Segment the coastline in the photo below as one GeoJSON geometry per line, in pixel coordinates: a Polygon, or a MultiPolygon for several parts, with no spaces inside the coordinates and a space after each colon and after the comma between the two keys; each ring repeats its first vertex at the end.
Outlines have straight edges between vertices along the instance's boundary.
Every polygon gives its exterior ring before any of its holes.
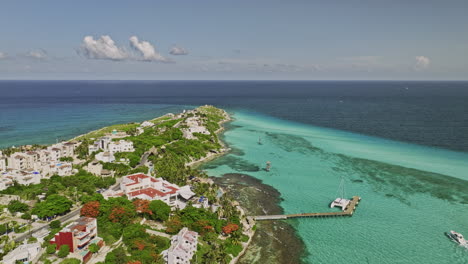
{"type": "MultiPolygon", "coordinates": [[[[230,264],[240,263],[241,264],[250,264],[261,260],[265,263],[303,263],[303,258],[306,254],[306,249],[303,241],[297,234],[297,230],[289,223],[281,221],[266,221],[262,222],[254,222],[256,228],[249,232],[249,240],[243,244],[243,249],[239,255],[231,260],[230,264]]],[[[233,174],[226,174],[221,177],[210,177],[210,179],[224,191],[228,193],[235,201],[239,202],[238,210],[240,210],[242,215],[283,214],[283,209],[279,204],[281,201],[281,193],[276,189],[249,175],[232,173],[233,174]]],[[[224,140],[220,139],[220,143],[223,147],[223,151],[216,154],[210,155],[190,163],[190,166],[203,169],[203,166],[234,151],[228,145],[224,140]]],[[[220,129],[215,133],[222,136],[222,132],[226,131],[225,124],[229,124],[234,120],[230,117],[227,121],[223,122],[220,129]]]]}
{"type": "MultiPolygon", "coordinates": [[[[253,240],[256,233],[256,224],[255,220],[251,219],[249,221],[245,220],[247,218],[246,209],[239,204],[236,207],[239,212],[241,216],[244,216],[244,226],[248,226],[248,230],[244,234],[248,235],[248,242],[242,242],[242,251],[235,257],[228,264],[234,264],[238,263],[244,256],[248,250],[253,240]]],[[[193,168],[199,168],[205,164],[211,161],[221,157],[229,153],[231,150],[223,140],[219,138],[219,142],[222,147],[218,153],[214,153],[210,152],[206,156],[196,160],[184,164],[193,168]]],[[[227,118],[218,123],[220,126],[220,128],[214,132],[218,136],[222,135],[225,130],[226,132],[225,125],[233,121],[232,117],[225,111],[226,116],[227,118]]],[[[212,181],[224,192],[228,191],[215,181],[212,181]]],[[[239,203],[238,199],[234,199],[235,201],[239,203]]]]}

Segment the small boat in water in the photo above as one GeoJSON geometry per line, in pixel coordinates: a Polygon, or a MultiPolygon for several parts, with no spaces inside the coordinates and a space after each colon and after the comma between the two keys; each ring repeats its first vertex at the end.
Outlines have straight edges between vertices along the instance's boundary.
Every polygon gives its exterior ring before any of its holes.
{"type": "Polygon", "coordinates": [[[259,137],[258,141],[258,145],[262,145],[263,144],[260,137],[259,137]]]}
{"type": "Polygon", "coordinates": [[[271,167],[271,162],[269,161],[266,162],[266,167],[265,169],[268,173],[270,171],[271,167]]]}
{"type": "Polygon", "coordinates": [[[454,241],[460,245],[468,248],[468,242],[463,236],[463,235],[452,230],[450,232],[446,233],[447,236],[454,241]]]}

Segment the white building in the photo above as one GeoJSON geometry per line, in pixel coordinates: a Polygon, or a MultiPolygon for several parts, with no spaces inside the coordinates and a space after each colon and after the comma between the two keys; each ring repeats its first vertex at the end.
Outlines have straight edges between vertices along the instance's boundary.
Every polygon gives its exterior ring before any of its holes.
{"type": "Polygon", "coordinates": [[[0,156],[0,172],[5,171],[7,168],[6,163],[6,159],[0,156]]]}
{"type": "Polygon", "coordinates": [[[140,173],[139,174],[135,174],[124,176],[120,184],[120,191],[114,191],[110,190],[102,194],[106,199],[110,197],[117,197],[126,195],[128,199],[161,200],[173,208],[184,208],[186,205],[185,201],[189,198],[195,194],[188,189],[191,193],[188,192],[186,187],[181,188],[177,185],[164,180],[161,178],[156,178],[140,173]]]}
{"type": "Polygon", "coordinates": [[[100,176],[103,169],[103,165],[96,160],[95,160],[91,162],[86,166],[85,165],[85,170],[95,175],[100,176]]]}
{"type": "Polygon", "coordinates": [[[114,155],[110,152],[101,152],[97,154],[96,153],[96,157],[95,155],[96,160],[108,163],[114,162],[115,160],[115,159],[114,155]]]}
{"type": "Polygon", "coordinates": [[[111,153],[124,152],[134,152],[135,150],[133,144],[133,142],[124,140],[121,140],[117,141],[109,142],[108,149],[111,153]]]}
{"type": "Polygon", "coordinates": [[[140,126],[140,127],[144,127],[142,128],[146,127],[150,127],[154,126],[154,123],[153,123],[149,121],[145,121],[141,123],[140,126]]]}
{"type": "Polygon", "coordinates": [[[5,177],[3,177],[3,174],[0,178],[0,191],[3,190],[7,189],[8,187],[13,186],[14,182],[13,183],[13,179],[5,177]]]}
{"type": "Polygon", "coordinates": [[[18,170],[27,169],[27,164],[26,157],[21,153],[13,153],[8,159],[8,168],[18,170]]]}
{"type": "Polygon", "coordinates": [[[211,134],[210,133],[207,129],[197,117],[191,117],[186,119],[186,124],[188,127],[189,128],[182,129],[183,135],[185,138],[189,139],[193,139],[196,137],[192,134],[195,133],[199,133],[207,135],[211,134]]]}
{"type": "Polygon", "coordinates": [[[193,231],[189,231],[185,226],[179,233],[171,238],[171,244],[170,248],[162,252],[163,257],[166,263],[171,264],[189,264],[191,260],[197,249],[198,239],[198,233],[193,231]]]}
{"type": "Polygon", "coordinates": [[[39,243],[35,243],[31,244],[25,244],[21,245],[3,257],[3,262],[1,263],[7,264],[26,263],[34,263],[33,261],[36,259],[41,251],[41,244],[39,243]]]}

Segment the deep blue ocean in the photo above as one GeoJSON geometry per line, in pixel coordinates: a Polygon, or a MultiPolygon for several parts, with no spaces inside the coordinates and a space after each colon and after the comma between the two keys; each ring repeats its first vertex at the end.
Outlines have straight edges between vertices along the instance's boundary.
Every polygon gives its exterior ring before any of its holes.
{"type": "Polygon", "coordinates": [[[323,127],[332,128],[396,140],[466,152],[468,148],[468,82],[367,81],[186,81],[0,81],[0,147],[32,143],[50,143],[58,139],[65,139],[105,125],[125,122],[140,121],[168,112],[174,112],[204,104],[211,104],[231,110],[247,110],[287,120],[323,127]]]}

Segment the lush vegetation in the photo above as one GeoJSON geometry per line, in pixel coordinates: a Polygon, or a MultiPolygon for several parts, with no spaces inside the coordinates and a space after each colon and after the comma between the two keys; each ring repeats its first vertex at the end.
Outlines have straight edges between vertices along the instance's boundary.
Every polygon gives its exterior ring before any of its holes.
{"type": "Polygon", "coordinates": [[[42,179],[40,184],[30,185],[25,186],[15,183],[14,186],[0,192],[4,194],[18,195],[26,200],[36,199],[38,195],[45,193],[46,196],[59,193],[63,193],[64,195],[74,199],[78,196],[81,196],[85,194],[94,194],[97,188],[106,188],[115,183],[115,178],[107,177],[104,178],[96,176],[83,170],[80,170],[76,175],[62,177],[58,176],[53,176],[49,179],[42,179]]]}
{"type": "Polygon", "coordinates": [[[67,212],[69,212],[73,202],[65,197],[57,194],[54,194],[47,197],[47,199],[36,204],[31,213],[38,216],[39,218],[43,219],[48,217],[52,217],[57,215],[61,215],[67,212]]]}
{"type": "Polygon", "coordinates": [[[14,200],[9,202],[8,207],[7,207],[11,214],[12,213],[21,212],[23,213],[28,211],[29,210],[29,206],[26,204],[16,200],[14,200]]]}

